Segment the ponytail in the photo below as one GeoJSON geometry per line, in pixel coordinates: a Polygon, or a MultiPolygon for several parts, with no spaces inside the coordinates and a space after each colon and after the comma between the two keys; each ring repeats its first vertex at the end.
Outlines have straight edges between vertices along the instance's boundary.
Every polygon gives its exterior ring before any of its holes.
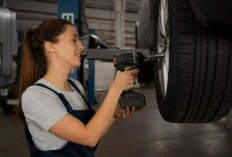
{"type": "Polygon", "coordinates": [[[67,25],[73,25],[69,21],[61,19],[50,19],[52,20],[47,20],[43,22],[35,29],[32,28],[26,31],[24,35],[23,40],[22,58],[20,74],[19,79],[19,90],[18,97],[19,103],[15,110],[15,114],[13,118],[13,121],[19,120],[24,127],[27,126],[25,119],[25,117],[22,110],[22,103],[21,105],[22,96],[24,92],[28,87],[33,85],[41,78],[46,74],[47,70],[47,62],[44,50],[44,44],[48,41],[54,43],[58,43],[59,41],[59,36],[64,33],[67,27],[67,25]]]}
{"type": "Polygon", "coordinates": [[[31,28],[25,32],[23,39],[23,48],[21,67],[19,81],[19,103],[15,110],[15,115],[13,119],[14,119],[15,122],[18,118],[19,120],[23,126],[26,126],[27,125],[25,119],[25,117],[22,111],[22,107],[21,100],[23,92],[30,86],[34,84],[39,79],[39,75],[38,66],[37,66],[34,52],[33,47],[33,41],[35,29],[31,28]]]}

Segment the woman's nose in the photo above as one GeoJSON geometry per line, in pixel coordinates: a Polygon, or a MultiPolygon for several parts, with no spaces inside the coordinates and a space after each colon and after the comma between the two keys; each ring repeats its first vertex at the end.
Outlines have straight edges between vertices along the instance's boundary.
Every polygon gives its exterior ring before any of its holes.
{"type": "Polygon", "coordinates": [[[84,47],[80,41],[78,41],[78,49],[83,50],[84,48],[84,47]]]}

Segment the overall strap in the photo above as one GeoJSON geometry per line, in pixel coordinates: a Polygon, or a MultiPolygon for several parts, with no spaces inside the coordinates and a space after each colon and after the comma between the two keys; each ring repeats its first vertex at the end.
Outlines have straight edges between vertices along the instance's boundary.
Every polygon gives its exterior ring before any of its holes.
{"type": "Polygon", "coordinates": [[[38,86],[43,87],[51,91],[58,96],[58,97],[62,102],[68,111],[69,111],[73,110],[69,103],[66,99],[62,93],[59,93],[45,85],[41,83],[36,83],[35,86],[38,86]]]}
{"type": "Polygon", "coordinates": [[[76,88],[75,89],[82,97],[89,109],[92,110],[92,108],[90,104],[88,102],[85,97],[80,91],[78,87],[76,85],[72,80],[68,79],[68,81],[72,86],[72,87],[76,88]]]}

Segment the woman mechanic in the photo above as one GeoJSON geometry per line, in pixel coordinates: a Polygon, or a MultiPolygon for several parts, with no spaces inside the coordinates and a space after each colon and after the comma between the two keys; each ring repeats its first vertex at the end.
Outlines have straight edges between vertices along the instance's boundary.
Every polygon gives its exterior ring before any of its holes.
{"type": "Polygon", "coordinates": [[[137,69],[125,72],[117,71],[116,77],[109,90],[108,93],[101,106],[96,113],[84,98],[84,90],[80,83],[76,80],[72,79],[68,79],[68,74],[72,68],[80,66],[81,62],[81,51],[85,48],[79,41],[79,37],[77,31],[69,21],[58,19],[53,19],[42,22],[36,29],[31,28],[25,32],[23,42],[23,48],[21,70],[20,75],[19,104],[16,110],[15,119],[19,119],[22,124],[25,128],[25,132],[31,156],[35,157],[46,156],[64,157],[62,156],[90,157],[94,156],[94,152],[99,139],[105,134],[116,119],[117,118],[124,118],[135,112],[135,106],[130,111],[129,108],[121,109],[118,105],[118,99],[123,90],[128,90],[134,86],[134,81],[139,70],[137,69]]]}

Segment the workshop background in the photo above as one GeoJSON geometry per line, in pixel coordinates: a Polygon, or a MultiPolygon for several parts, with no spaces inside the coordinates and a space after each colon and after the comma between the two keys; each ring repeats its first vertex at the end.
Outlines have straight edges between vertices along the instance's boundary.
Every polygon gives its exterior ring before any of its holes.
{"type": "MultiPolygon", "coordinates": [[[[154,84],[140,84],[136,82],[134,90],[144,94],[146,98],[146,105],[143,110],[125,119],[121,119],[116,121],[105,136],[99,142],[98,148],[95,153],[96,157],[178,157],[182,156],[191,157],[228,157],[232,156],[232,128],[228,125],[232,120],[227,117],[217,122],[204,124],[177,124],[169,123],[163,120],[159,112],[156,100],[154,84]]],[[[58,0],[0,0],[0,65],[1,69],[0,74],[0,88],[7,84],[14,83],[17,75],[17,65],[15,59],[11,56],[20,55],[21,51],[23,31],[31,27],[36,28],[42,21],[53,18],[57,18],[58,10],[58,0]],[[7,41],[8,49],[4,49],[3,41],[7,41]],[[1,65],[5,60],[10,66],[1,65]],[[5,57],[2,50],[9,52],[5,57]],[[11,29],[6,29],[9,25],[11,29]],[[5,19],[8,15],[8,20],[5,19]]],[[[91,32],[109,45],[114,47],[123,48],[135,48],[135,26],[141,1],[139,0],[85,0],[85,11],[88,24],[91,32]],[[117,21],[116,15],[120,14],[122,21],[117,21]]],[[[100,106],[105,97],[110,86],[114,80],[116,70],[112,62],[106,62],[98,60],[92,61],[84,60],[84,86],[89,100],[96,103],[92,106],[97,110],[100,106]],[[89,94],[91,90],[94,94],[89,94]]],[[[0,157],[29,157],[29,150],[25,138],[23,129],[19,123],[12,123],[12,119],[13,113],[7,112],[0,108],[0,157]]]]}

